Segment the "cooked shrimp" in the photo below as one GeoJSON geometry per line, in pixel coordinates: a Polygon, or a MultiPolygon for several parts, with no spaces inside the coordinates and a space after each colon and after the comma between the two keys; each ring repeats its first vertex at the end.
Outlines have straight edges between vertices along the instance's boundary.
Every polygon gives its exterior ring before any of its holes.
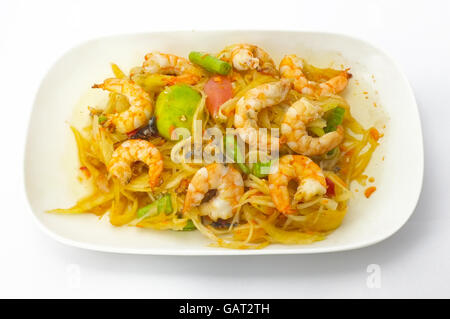
{"type": "Polygon", "coordinates": [[[280,80],[282,81],[273,82],[260,85],[250,90],[241,98],[240,98],[236,104],[234,123],[237,132],[244,141],[251,141],[258,128],[257,122],[258,118],[258,112],[265,108],[281,103],[286,97],[290,87],[290,84],[288,80],[280,80]]]}
{"type": "Polygon", "coordinates": [[[234,208],[238,203],[240,198],[244,192],[244,184],[241,174],[235,169],[228,165],[228,167],[218,163],[214,163],[198,170],[192,179],[189,185],[184,204],[184,212],[189,211],[192,207],[199,206],[202,213],[209,216],[215,222],[218,218],[225,219],[232,217],[235,210],[234,208]],[[218,190],[213,199],[207,202],[202,204],[203,199],[209,190],[218,190]]]}
{"type": "Polygon", "coordinates": [[[307,125],[313,121],[319,118],[323,115],[323,109],[319,106],[315,105],[305,98],[301,98],[289,107],[285,115],[281,125],[281,134],[286,137],[287,144],[291,149],[297,153],[310,156],[324,154],[337,146],[343,141],[344,135],[344,128],[340,125],[338,126],[336,131],[330,132],[318,137],[309,136],[307,130],[307,125]]]}
{"type": "Polygon", "coordinates": [[[288,188],[289,180],[296,179],[298,183],[296,198],[298,196],[299,200],[304,201],[310,201],[313,197],[322,195],[326,193],[326,180],[319,166],[306,156],[298,155],[285,155],[279,160],[277,173],[269,174],[268,180],[269,182],[269,190],[273,201],[277,209],[284,214],[291,214],[295,212],[295,209],[291,207],[291,203],[288,188]]]}
{"type": "Polygon", "coordinates": [[[336,94],[344,90],[348,83],[348,79],[352,76],[347,71],[343,71],[338,75],[321,84],[307,79],[303,72],[303,68],[305,63],[304,60],[294,55],[286,55],[280,63],[280,73],[281,77],[293,80],[294,89],[299,92],[305,94],[319,96],[336,94]]]}
{"type": "Polygon", "coordinates": [[[168,84],[182,83],[193,84],[197,83],[201,79],[201,74],[200,70],[196,68],[193,64],[186,59],[172,54],[168,54],[157,52],[153,52],[146,55],[143,65],[144,72],[152,74],[156,74],[156,73],[168,75],[172,75],[170,79],[168,84]]]}
{"type": "Polygon", "coordinates": [[[108,170],[110,174],[118,179],[121,184],[127,184],[130,180],[132,176],[132,170],[131,165],[135,162],[139,161],[142,162],[148,166],[149,182],[150,186],[153,187],[157,185],[159,180],[159,177],[163,169],[163,162],[162,157],[158,149],[151,143],[145,140],[134,139],[123,142],[120,146],[116,148],[108,165],[108,170]]]}
{"type": "Polygon", "coordinates": [[[134,130],[146,124],[150,118],[153,107],[153,104],[149,94],[145,92],[142,88],[130,80],[124,79],[108,78],[101,84],[94,84],[92,88],[102,88],[102,89],[121,94],[128,98],[130,105],[128,109],[120,113],[108,114],[106,116],[108,120],[105,122],[105,126],[112,124],[119,132],[126,133],[134,130]]]}
{"type": "Polygon", "coordinates": [[[236,44],[227,47],[219,54],[219,58],[231,63],[235,69],[239,71],[256,70],[266,74],[277,75],[278,73],[276,68],[274,62],[267,52],[257,46],[248,44],[236,44]]]}

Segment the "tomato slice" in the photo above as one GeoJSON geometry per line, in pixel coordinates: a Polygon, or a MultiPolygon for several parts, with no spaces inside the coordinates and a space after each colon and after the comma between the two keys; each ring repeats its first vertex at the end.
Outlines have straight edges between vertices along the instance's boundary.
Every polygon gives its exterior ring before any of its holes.
{"type": "Polygon", "coordinates": [[[232,85],[231,81],[227,77],[219,76],[212,76],[205,85],[204,90],[207,96],[206,103],[207,108],[210,113],[213,117],[217,116],[220,106],[227,101],[232,98],[233,94],[232,89],[232,85]]]}

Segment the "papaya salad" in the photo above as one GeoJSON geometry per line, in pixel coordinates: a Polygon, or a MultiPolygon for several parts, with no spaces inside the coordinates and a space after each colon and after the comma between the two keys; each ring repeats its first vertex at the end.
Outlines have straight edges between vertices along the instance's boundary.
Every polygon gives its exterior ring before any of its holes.
{"type": "Polygon", "coordinates": [[[68,209],[51,209],[51,213],[70,214],[91,213],[108,219],[113,226],[132,226],[157,230],[197,231],[211,240],[211,246],[238,249],[259,249],[271,244],[307,244],[322,240],[340,225],[347,211],[351,193],[348,186],[354,181],[360,182],[367,176],[363,174],[378,144],[379,135],[375,128],[364,128],[352,116],[349,105],[341,95],[352,77],[349,69],[317,68],[295,54],[284,55],[278,66],[267,52],[255,45],[236,44],[225,47],[220,53],[191,52],[187,58],[155,51],[147,54],[142,64],[126,73],[115,64],[111,64],[113,76],[91,87],[109,93],[104,105],[89,106],[89,125],[81,129],[71,128],[77,144],[81,177],[92,186],[92,192],[68,209]]]}

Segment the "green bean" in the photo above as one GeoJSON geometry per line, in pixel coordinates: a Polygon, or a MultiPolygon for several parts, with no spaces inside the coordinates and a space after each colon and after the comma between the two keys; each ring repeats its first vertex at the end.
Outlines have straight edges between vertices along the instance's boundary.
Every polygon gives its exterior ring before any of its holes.
{"type": "Polygon", "coordinates": [[[345,111],[345,109],[341,107],[337,107],[325,113],[325,118],[327,122],[327,126],[324,128],[324,132],[326,133],[334,131],[336,131],[338,125],[339,125],[343,122],[345,111]]]}
{"type": "Polygon", "coordinates": [[[137,216],[140,218],[147,215],[149,216],[156,215],[162,213],[168,214],[172,213],[173,209],[171,201],[171,198],[169,194],[167,194],[162,197],[148,205],[141,208],[137,211],[137,216]]]}
{"type": "Polygon", "coordinates": [[[172,213],[173,209],[172,206],[171,197],[168,193],[167,195],[165,195],[156,202],[158,202],[157,207],[158,213],[163,213],[168,214],[172,213]]]}
{"type": "Polygon", "coordinates": [[[325,134],[325,132],[323,128],[319,127],[310,127],[307,129],[315,135],[319,137],[325,134]]]}
{"type": "Polygon", "coordinates": [[[187,222],[186,226],[183,226],[185,227],[181,230],[184,231],[191,231],[196,229],[195,225],[194,224],[190,218],[187,222]]]}
{"type": "Polygon", "coordinates": [[[101,124],[105,123],[107,121],[107,117],[103,115],[100,115],[98,118],[98,123],[101,124]]]}
{"type": "Polygon", "coordinates": [[[193,63],[197,64],[206,70],[212,73],[217,73],[222,75],[226,75],[230,72],[231,68],[230,64],[211,55],[199,52],[193,51],[189,54],[189,60],[193,63]]]}
{"type": "Polygon", "coordinates": [[[245,158],[241,151],[239,147],[236,139],[237,137],[233,135],[226,135],[224,138],[224,142],[226,150],[226,154],[236,163],[239,168],[244,174],[248,174],[250,173],[250,169],[245,164],[245,158]]]}
{"type": "Polygon", "coordinates": [[[253,165],[252,170],[252,174],[259,178],[263,178],[267,176],[268,176],[268,172],[271,166],[272,162],[273,161],[269,161],[267,162],[258,162],[253,165]]]}

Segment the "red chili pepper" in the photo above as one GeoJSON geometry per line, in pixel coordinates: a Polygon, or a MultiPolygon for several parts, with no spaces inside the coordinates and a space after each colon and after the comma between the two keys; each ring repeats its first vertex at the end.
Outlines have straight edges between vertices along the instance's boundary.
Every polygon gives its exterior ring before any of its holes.
{"type": "Polygon", "coordinates": [[[90,172],[88,168],[84,166],[80,167],[80,169],[84,174],[86,178],[89,178],[91,176],[90,172]]]}
{"type": "Polygon", "coordinates": [[[376,187],[372,186],[373,187],[370,187],[366,189],[364,195],[365,193],[366,198],[368,198],[376,191],[376,187]]]}
{"type": "Polygon", "coordinates": [[[327,177],[326,178],[327,189],[326,196],[329,197],[334,197],[336,195],[335,192],[335,185],[332,181],[332,180],[327,177]]]}
{"type": "Polygon", "coordinates": [[[130,138],[135,135],[138,131],[138,129],[136,129],[132,131],[126,133],[128,137],[129,138],[130,138]]]}

